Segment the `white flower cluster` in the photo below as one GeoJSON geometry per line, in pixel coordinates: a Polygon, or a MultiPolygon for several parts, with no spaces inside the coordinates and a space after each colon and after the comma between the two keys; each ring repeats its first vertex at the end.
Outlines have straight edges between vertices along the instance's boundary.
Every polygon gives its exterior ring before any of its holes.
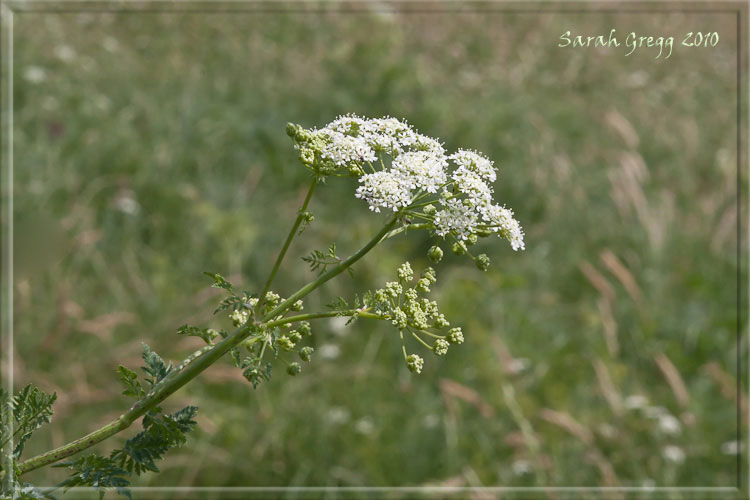
{"type": "Polygon", "coordinates": [[[475,151],[461,149],[449,156],[438,140],[420,134],[405,122],[391,117],[369,119],[352,115],[343,115],[321,129],[306,130],[292,126],[290,133],[300,150],[303,163],[323,175],[334,173],[339,168],[345,168],[360,179],[355,197],[365,200],[372,211],[391,210],[395,212],[412,207],[425,205],[424,201],[430,194],[441,207],[431,214],[418,214],[431,224],[438,236],[465,240],[475,234],[495,233],[509,241],[514,250],[524,249],[523,232],[512,211],[493,202],[493,190],[491,185],[496,179],[496,170],[492,161],[475,151]]]}

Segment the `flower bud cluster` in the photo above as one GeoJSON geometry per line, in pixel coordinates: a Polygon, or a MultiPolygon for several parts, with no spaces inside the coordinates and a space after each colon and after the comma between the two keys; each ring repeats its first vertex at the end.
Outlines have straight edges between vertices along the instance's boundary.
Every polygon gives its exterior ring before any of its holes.
{"type": "MultiPolygon", "coordinates": [[[[384,287],[373,292],[370,306],[375,314],[388,321],[401,332],[402,343],[405,332],[410,334],[422,344],[433,351],[436,356],[445,356],[451,344],[457,344],[463,341],[460,328],[452,328],[449,335],[441,335],[434,332],[450,327],[450,323],[440,311],[436,302],[419,295],[429,293],[431,285],[436,282],[436,274],[434,268],[428,267],[416,278],[410,263],[406,262],[397,269],[398,281],[388,282],[384,287]],[[421,335],[429,336],[436,339],[431,347],[422,339],[421,335]]],[[[406,354],[406,348],[404,345],[404,354],[408,369],[416,374],[421,372],[424,360],[416,354],[406,354]]]]}

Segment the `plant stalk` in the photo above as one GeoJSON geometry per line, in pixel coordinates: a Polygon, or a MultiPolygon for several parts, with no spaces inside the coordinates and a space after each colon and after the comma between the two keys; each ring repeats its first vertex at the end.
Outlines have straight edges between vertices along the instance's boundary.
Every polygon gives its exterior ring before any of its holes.
{"type": "Polygon", "coordinates": [[[273,281],[288,250],[292,241],[296,235],[299,227],[304,218],[304,214],[311,199],[313,193],[318,182],[316,178],[313,178],[306,196],[291,230],[288,235],[282,248],[276,260],[269,276],[259,297],[258,303],[256,307],[256,311],[261,311],[267,292],[269,291],[273,281]]]}
{"type": "MultiPolygon", "coordinates": [[[[20,475],[61,460],[86,449],[112,436],[129,427],[133,422],[163,401],[215,362],[231,349],[237,346],[253,332],[254,328],[263,325],[261,324],[246,325],[234,331],[224,339],[207,350],[198,351],[183,361],[180,365],[182,369],[173,371],[161,381],[142,399],[116,420],[85,436],[60,447],[27,460],[18,465],[20,475]]],[[[398,221],[397,212],[372,239],[355,253],[327,272],[301,288],[271,311],[263,319],[264,323],[285,312],[293,303],[344,271],[366,254],[383,239],[398,221]]],[[[302,315],[312,319],[315,314],[302,315]]],[[[283,320],[268,323],[272,325],[283,320]]],[[[328,313],[320,313],[320,317],[328,313]]],[[[292,240],[288,238],[287,243],[292,240]]]]}

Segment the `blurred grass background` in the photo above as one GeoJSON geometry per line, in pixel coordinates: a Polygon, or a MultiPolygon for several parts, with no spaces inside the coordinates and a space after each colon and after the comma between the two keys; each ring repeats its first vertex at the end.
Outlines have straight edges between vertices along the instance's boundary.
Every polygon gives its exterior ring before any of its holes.
{"type": "MultiPolygon", "coordinates": [[[[395,330],[363,321],[348,329],[327,319],[314,323],[315,361],[293,380],[277,365],[274,380],[254,390],[227,361],[214,366],[165,405],[198,404],[200,428],[185,447],[170,454],[159,475],[147,475],[137,484],[167,486],[406,486],[410,485],[525,486],[735,486],[737,474],[737,406],[747,421],[747,400],[736,401],[737,317],[736,23],[734,14],[659,13],[444,12],[426,5],[411,12],[370,2],[354,9],[307,12],[302,4],[268,13],[17,13],[15,20],[15,383],[33,382],[59,395],[54,424],[28,444],[26,456],[61,445],[118,416],[129,404],[116,380],[116,364],[137,367],[143,341],[174,361],[199,347],[200,340],[178,338],[174,329],[184,323],[227,327],[226,319],[210,316],[218,296],[201,271],[221,272],[244,289],[259,290],[303,196],[308,178],[283,130],[287,121],[319,127],[343,112],[404,117],[426,135],[442,138],[448,150],[473,147],[489,155],[500,169],[495,197],[514,209],[526,232],[527,251],[516,253],[498,239],[479,243],[494,265],[483,275],[468,260],[448,256],[439,266],[434,295],[453,323],[462,325],[468,341],[441,360],[427,355],[425,371],[417,378],[405,371],[395,330]],[[720,44],[707,50],[676,46],[667,60],[648,49],[558,49],[559,34],[607,34],[611,30],[676,37],[675,44],[689,31],[718,32],[720,44]]],[[[299,257],[334,241],[344,256],[359,247],[383,222],[353,195],[353,180],[330,180],[310,204],[317,219],[295,243],[274,288],[286,295],[313,277],[299,257]]],[[[431,240],[423,233],[391,239],[356,267],[355,280],[343,275],[309,298],[306,311],[322,309],[333,297],[381,285],[405,259],[421,270],[431,240]]],[[[52,485],[65,474],[49,468],[28,475],[28,480],[52,485]]]]}

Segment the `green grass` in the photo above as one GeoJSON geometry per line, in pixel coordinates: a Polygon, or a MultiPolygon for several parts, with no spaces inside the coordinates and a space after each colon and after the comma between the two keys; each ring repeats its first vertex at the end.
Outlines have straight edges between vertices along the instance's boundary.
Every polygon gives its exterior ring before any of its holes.
{"type": "MultiPolygon", "coordinates": [[[[254,390],[227,361],[211,368],[167,405],[198,404],[200,428],[184,449],[169,454],[161,474],[144,476],[141,485],[264,486],[393,486],[449,484],[475,486],[734,486],[737,457],[721,453],[721,445],[736,438],[736,311],[735,20],[727,14],[378,13],[362,13],[188,14],[17,14],[15,28],[15,327],[17,384],[33,382],[60,395],[53,426],[27,444],[27,456],[67,442],[119,415],[129,404],[117,385],[116,364],[138,367],[141,341],[177,361],[199,346],[199,339],[178,339],[174,330],[184,323],[227,327],[226,319],[210,315],[218,296],[201,271],[221,272],[243,288],[260,289],[305,192],[308,177],[283,130],[287,121],[318,127],[344,112],[405,117],[426,135],[441,137],[448,149],[475,148],[489,155],[500,168],[495,196],[514,209],[526,232],[526,252],[515,253],[501,240],[479,243],[494,264],[486,274],[451,254],[440,264],[434,293],[449,319],[463,326],[468,341],[444,358],[427,357],[423,375],[414,378],[403,365],[396,331],[364,320],[344,330],[325,319],[314,324],[314,346],[338,346],[336,359],[318,357],[292,380],[277,366],[273,381],[254,390]],[[636,30],[679,37],[697,25],[720,34],[720,45],[712,49],[675,48],[670,60],[656,60],[645,50],[626,58],[622,51],[564,50],[555,46],[562,31],[593,33],[636,30]],[[620,408],[623,398],[639,393],[681,420],[682,433],[668,437],[643,413],[620,408]],[[665,461],[661,449],[671,443],[685,451],[684,464],[665,461]],[[660,366],[679,375],[671,383],[660,366]]],[[[334,241],[345,256],[370,237],[384,220],[354,198],[352,180],[330,180],[310,203],[317,219],[294,244],[273,289],[287,295],[313,277],[299,257],[334,241]]],[[[381,285],[405,259],[423,269],[432,239],[418,232],[388,241],[356,267],[354,281],[343,274],[309,299],[306,311],[321,309],[333,297],[381,285]]],[[[29,474],[29,480],[51,484],[61,479],[62,471],[46,469],[29,474]]]]}

